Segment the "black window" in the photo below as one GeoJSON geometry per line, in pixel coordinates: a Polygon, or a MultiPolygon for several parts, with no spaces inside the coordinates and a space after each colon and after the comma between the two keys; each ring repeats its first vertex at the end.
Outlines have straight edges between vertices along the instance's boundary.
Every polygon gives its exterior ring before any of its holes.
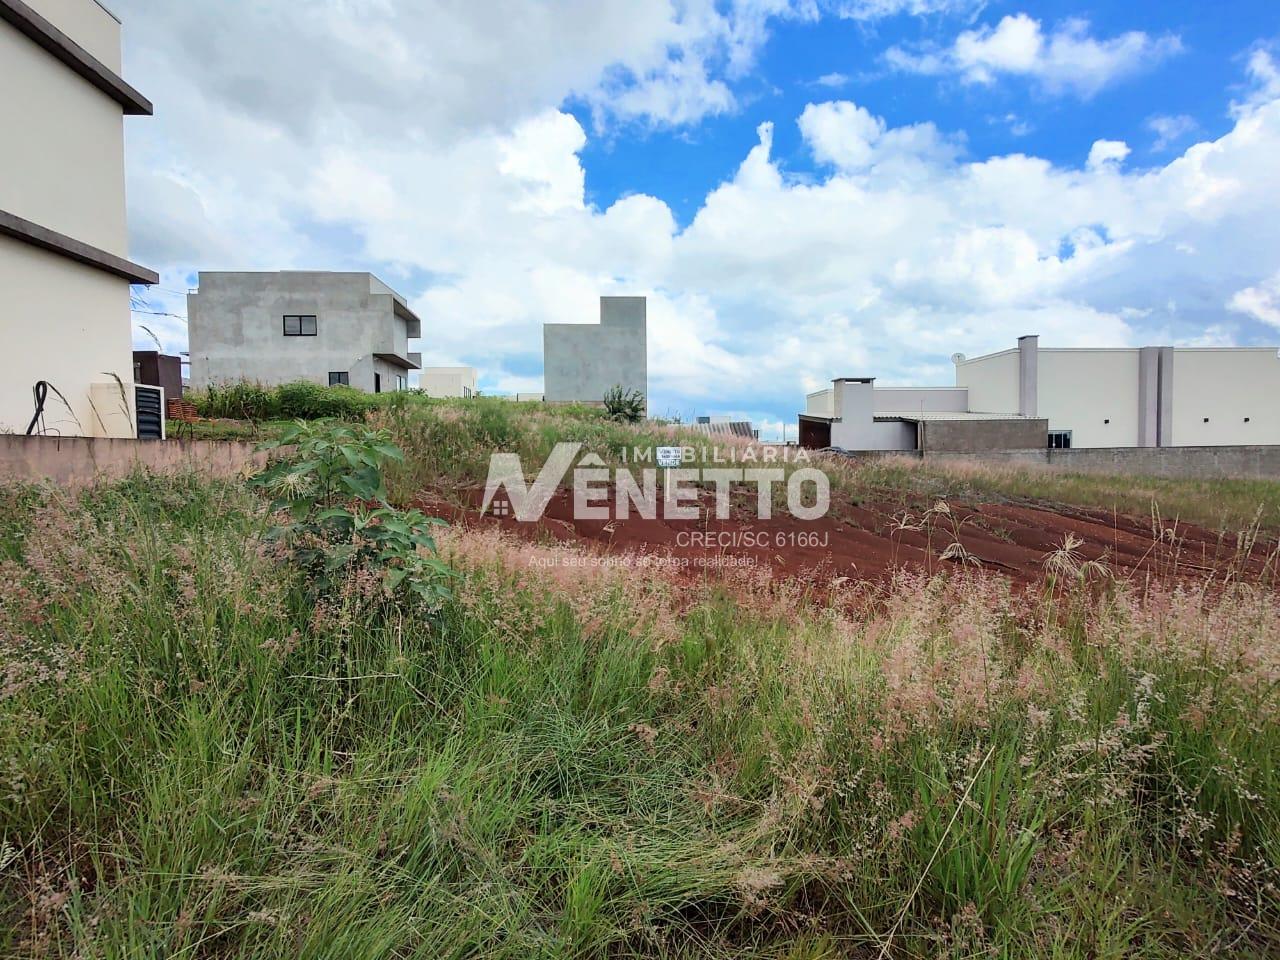
{"type": "Polygon", "coordinates": [[[381,393],[381,377],[380,373],[374,373],[374,393],[381,393]]]}
{"type": "Polygon", "coordinates": [[[1048,432],[1048,447],[1051,449],[1070,449],[1072,445],[1071,443],[1072,431],[1068,430],[1056,430],[1048,432]]]}
{"type": "Polygon", "coordinates": [[[349,385],[349,373],[345,371],[331,371],[328,375],[328,382],[329,386],[342,385],[349,385]]]}
{"type": "Polygon", "coordinates": [[[283,315],[283,332],[285,336],[317,336],[317,317],[313,315],[283,315]]]}

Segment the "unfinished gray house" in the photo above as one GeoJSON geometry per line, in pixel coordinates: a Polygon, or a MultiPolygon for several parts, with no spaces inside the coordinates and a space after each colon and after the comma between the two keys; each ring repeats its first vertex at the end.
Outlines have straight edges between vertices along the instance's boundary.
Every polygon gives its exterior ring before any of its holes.
{"type": "Polygon", "coordinates": [[[544,358],[545,400],[552,403],[577,402],[599,404],[608,390],[615,386],[638,391],[648,399],[647,366],[647,302],[645,297],[600,297],[600,324],[552,323],[544,325],[544,358]]]}
{"type": "Polygon", "coordinates": [[[275,385],[301,380],[330,385],[346,384],[372,393],[407,389],[409,372],[421,368],[421,354],[408,352],[408,340],[421,337],[421,322],[400,295],[370,273],[356,272],[200,272],[197,290],[187,297],[192,388],[245,380],[275,385]]]}

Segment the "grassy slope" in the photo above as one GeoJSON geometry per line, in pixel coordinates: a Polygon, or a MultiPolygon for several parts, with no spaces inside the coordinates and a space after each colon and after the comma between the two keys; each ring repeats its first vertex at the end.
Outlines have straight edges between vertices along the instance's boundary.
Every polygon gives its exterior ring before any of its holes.
{"type": "MultiPolygon", "coordinates": [[[[1243,588],[1226,596],[1089,594],[1058,584],[1030,602],[996,581],[906,579],[858,615],[808,605],[787,586],[754,581],[739,593],[685,593],[637,576],[528,565],[532,548],[461,533],[447,536],[444,549],[464,576],[439,620],[383,609],[357,580],[319,607],[305,600],[293,573],[261,546],[262,508],[239,487],[186,480],[125,482],[70,501],[47,492],[9,491],[0,503],[0,902],[0,955],[442,957],[677,956],[970,956],[988,948],[1009,956],[1268,955],[1280,948],[1274,885],[1280,830],[1275,678],[1280,675],[1280,610],[1272,596],[1243,588]]],[[[404,476],[470,477],[472,455],[495,440],[518,449],[569,433],[604,449],[622,437],[617,428],[560,414],[525,423],[481,411],[439,423],[404,476]]]]}

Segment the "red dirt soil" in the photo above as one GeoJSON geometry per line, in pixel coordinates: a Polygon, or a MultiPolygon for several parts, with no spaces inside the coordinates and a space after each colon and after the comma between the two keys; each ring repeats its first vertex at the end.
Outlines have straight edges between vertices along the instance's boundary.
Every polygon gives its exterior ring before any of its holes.
{"type": "Polygon", "coordinates": [[[424,512],[470,527],[493,527],[535,542],[556,542],[607,555],[635,554],[658,559],[672,572],[699,578],[731,566],[768,565],[775,575],[884,581],[898,568],[932,571],[962,566],[1001,574],[1024,584],[1043,581],[1047,559],[1072,533],[1083,542],[1072,553],[1077,562],[1099,561],[1118,577],[1151,576],[1163,579],[1194,579],[1231,574],[1251,580],[1275,577],[1274,541],[1258,544],[1246,553],[1234,538],[1180,522],[1172,534],[1153,532],[1151,521],[1098,510],[1036,503],[950,503],[947,513],[933,512],[927,524],[920,521],[931,505],[923,500],[904,512],[898,504],[833,502],[827,517],[805,522],[780,509],[767,521],[754,516],[754,494],[747,510],[736,497],[728,520],[715,519],[714,497],[704,490],[700,521],[653,519],[573,520],[573,491],[561,488],[537,522],[481,514],[482,490],[463,491],[467,508],[426,492],[416,503],[424,512]]]}

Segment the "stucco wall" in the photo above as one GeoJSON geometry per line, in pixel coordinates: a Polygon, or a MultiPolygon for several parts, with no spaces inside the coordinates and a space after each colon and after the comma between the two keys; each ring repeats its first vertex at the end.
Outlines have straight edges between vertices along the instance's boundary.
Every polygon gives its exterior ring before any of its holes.
{"type": "Polygon", "coordinates": [[[94,57],[118,75],[122,73],[121,38],[120,22],[102,5],[94,0],[23,0],[34,10],[62,32],[70,37],[94,57]]]}
{"type": "Polygon", "coordinates": [[[968,388],[968,398],[969,410],[976,412],[1005,413],[1017,413],[1019,408],[1019,352],[1015,349],[956,364],[956,386],[968,388]]]}
{"type": "Polygon", "coordinates": [[[612,387],[619,385],[625,390],[637,390],[648,399],[647,362],[647,306],[645,297],[602,297],[600,301],[600,322],[596,324],[555,323],[544,325],[544,362],[545,398],[547,402],[599,402],[612,387]]]}
{"type": "MultiPolygon", "coordinates": [[[[127,257],[123,122],[121,106],[9,25],[0,22],[0,74],[6,92],[0,96],[0,130],[7,132],[0,153],[0,209],[121,257],[127,257]]],[[[63,28],[73,39],[83,43],[85,31],[63,28]]],[[[119,47],[119,25],[115,25],[115,46],[119,47]]],[[[38,13],[46,4],[35,4],[38,13]]],[[[98,8],[84,0],[83,5],[98,8]]]]}
{"type": "Polygon", "coordinates": [[[1043,349],[1039,351],[1039,382],[1037,415],[1049,419],[1049,430],[1072,430],[1072,447],[1137,447],[1139,435],[1139,349],[1043,349]]]}
{"type": "Polygon", "coordinates": [[[1280,361],[1274,348],[1241,349],[1177,348],[1173,350],[1172,411],[1172,443],[1180,445],[1280,444],[1280,361]]]}
{"type": "Polygon", "coordinates": [[[329,372],[348,372],[350,385],[368,391],[374,390],[374,372],[382,373],[382,391],[392,392],[397,374],[408,376],[407,370],[373,357],[375,353],[391,353],[408,358],[408,323],[395,313],[395,298],[386,287],[368,274],[308,272],[258,273],[201,272],[198,293],[187,295],[192,388],[202,389],[213,383],[249,380],[274,385],[301,380],[327,384],[329,372]],[[284,315],[316,315],[317,336],[284,336],[284,315]]]}
{"type": "Polygon", "coordinates": [[[132,348],[130,332],[129,287],[126,281],[10,238],[0,237],[0,329],[5,332],[4,350],[0,350],[0,431],[24,433],[34,411],[32,390],[37,380],[48,380],[66,399],[66,404],[51,390],[47,396],[44,419],[48,430],[63,435],[132,436],[132,422],[120,414],[119,387],[108,374],[115,373],[126,386],[126,399],[132,403],[132,348]],[[93,384],[109,387],[106,395],[91,403],[93,384]]]}
{"type": "Polygon", "coordinates": [[[874,409],[876,413],[964,412],[968,410],[968,389],[963,387],[934,387],[912,388],[876,387],[874,394],[874,409]]]}
{"type": "Polygon", "coordinates": [[[76,486],[88,484],[100,479],[119,479],[140,468],[164,474],[195,470],[210,476],[232,477],[265,464],[268,454],[258,451],[255,443],[216,441],[143,441],[128,439],[0,436],[0,479],[23,481],[51,480],[60,484],[76,486]]]}
{"type": "Polygon", "coordinates": [[[419,379],[419,387],[430,397],[455,397],[474,396],[476,392],[477,373],[475,369],[470,367],[431,367],[422,369],[419,379]]]}
{"type": "Polygon", "coordinates": [[[915,450],[917,441],[916,424],[899,421],[875,421],[874,416],[874,383],[854,380],[837,380],[834,384],[834,414],[838,419],[832,422],[830,441],[832,446],[858,451],[915,450]]]}
{"type": "Polygon", "coordinates": [[[834,394],[830,388],[814,392],[806,395],[806,404],[805,413],[814,416],[830,417],[834,415],[834,394]]]}

